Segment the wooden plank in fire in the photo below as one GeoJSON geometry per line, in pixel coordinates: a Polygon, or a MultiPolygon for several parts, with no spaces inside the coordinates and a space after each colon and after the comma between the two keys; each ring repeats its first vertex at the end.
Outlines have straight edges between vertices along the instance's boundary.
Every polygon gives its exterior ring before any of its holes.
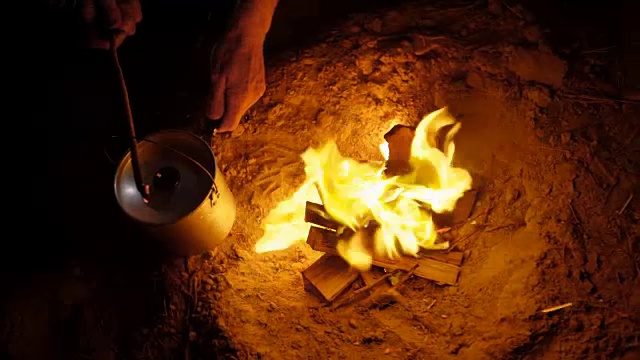
{"type": "MultiPolygon", "coordinates": [[[[412,171],[409,162],[411,154],[411,146],[415,133],[415,128],[403,125],[396,125],[383,136],[388,143],[389,153],[389,157],[386,166],[385,175],[390,176],[402,175],[412,171]]],[[[436,224],[441,227],[449,227],[463,222],[468,219],[475,205],[478,191],[474,190],[469,190],[458,200],[453,211],[441,214],[433,214],[433,219],[436,224]]]]}
{"type": "MultiPolygon", "coordinates": [[[[335,230],[339,228],[338,224],[332,220],[328,218],[327,212],[322,204],[307,202],[305,214],[305,221],[315,225],[319,225],[325,228],[335,230]]],[[[450,252],[442,251],[429,250],[427,251],[423,251],[420,255],[423,257],[459,266],[463,263],[463,252],[451,251],[450,252]]],[[[334,249],[336,244],[330,244],[330,247],[334,249]]],[[[307,242],[309,243],[310,239],[308,237],[307,242]]],[[[314,250],[314,245],[310,244],[314,250]]],[[[322,247],[322,244],[317,245],[322,247]]],[[[318,251],[323,251],[321,250],[315,249],[318,251]]]]}
{"type": "MultiPolygon", "coordinates": [[[[453,285],[457,283],[460,267],[455,265],[428,258],[417,259],[412,257],[404,256],[394,259],[377,256],[373,256],[372,264],[387,269],[409,271],[413,269],[416,264],[419,266],[414,270],[414,275],[443,284],[453,285]]],[[[337,235],[333,231],[312,226],[307,237],[307,242],[314,250],[334,255],[338,254],[335,247],[337,243],[337,235]]]]}
{"type": "Polygon", "coordinates": [[[388,145],[389,152],[386,164],[385,174],[388,176],[396,176],[406,174],[412,171],[409,162],[412,142],[415,135],[415,128],[403,125],[396,125],[383,136],[388,145]]]}
{"type": "Polygon", "coordinates": [[[329,217],[331,216],[328,213],[325,209],[323,205],[307,201],[306,203],[305,216],[305,221],[319,226],[334,230],[334,231],[338,229],[339,225],[329,217]]]}
{"type": "Polygon", "coordinates": [[[339,256],[331,253],[326,253],[301,273],[307,290],[319,296],[328,302],[332,301],[345,291],[359,276],[359,272],[351,267],[346,261],[339,256]]]}

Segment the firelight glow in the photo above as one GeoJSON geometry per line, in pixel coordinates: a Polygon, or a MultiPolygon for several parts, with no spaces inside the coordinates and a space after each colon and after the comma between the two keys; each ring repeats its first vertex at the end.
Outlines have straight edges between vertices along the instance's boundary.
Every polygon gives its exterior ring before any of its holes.
{"type": "MultiPolygon", "coordinates": [[[[425,116],[417,127],[411,146],[409,163],[411,171],[403,175],[388,177],[384,175],[385,165],[359,162],[341,155],[335,142],[329,142],[317,149],[309,148],[301,155],[305,165],[306,180],[291,198],[280,203],[270,212],[265,220],[263,237],[258,241],[255,248],[258,253],[285,249],[307,237],[311,225],[304,221],[306,201],[322,203],[333,220],[355,231],[355,235],[339,241],[336,248],[339,254],[354,267],[364,271],[370,267],[373,255],[394,258],[401,254],[416,256],[420,249],[441,249],[449,247],[447,242],[437,242],[437,233],[432,218],[432,212],[441,213],[453,210],[458,199],[471,188],[472,178],[466,170],[452,166],[455,149],[453,138],[462,126],[443,108],[425,116]],[[373,246],[368,246],[366,237],[361,229],[372,220],[378,225],[372,238],[373,246]],[[436,144],[438,130],[446,132],[441,151],[436,144]]],[[[389,145],[385,142],[379,146],[385,159],[389,159],[389,145]]]]}

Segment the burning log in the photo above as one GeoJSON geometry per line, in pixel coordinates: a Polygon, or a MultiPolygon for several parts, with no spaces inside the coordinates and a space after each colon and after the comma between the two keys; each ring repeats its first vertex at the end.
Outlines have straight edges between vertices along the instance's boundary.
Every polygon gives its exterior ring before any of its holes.
{"type": "MultiPolygon", "coordinates": [[[[305,212],[305,221],[318,226],[335,231],[341,227],[335,221],[330,218],[323,205],[311,202],[307,202],[305,212]]],[[[421,257],[427,258],[454,265],[459,266],[463,263],[463,253],[456,251],[447,252],[439,251],[431,251],[427,250],[420,253],[421,257]]],[[[307,237],[307,242],[314,250],[324,252],[335,252],[335,249],[337,241],[337,237],[334,232],[335,241],[324,248],[322,243],[316,244],[320,248],[316,249],[309,241],[315,241],[307,237]]]]}
{"type": "Polygon", "coordinates": [[[344,298],[333,304],[333,308],[334,310],[340,307],[348,304],[358,300],[367,296],[372,290],[376,285],[382,284],[386,280],[395,274],[399,270],[395,270],[393,272],[388,273],[376,279],[372,283],[368,284],[363,287],[352,292],[348,297],[344,298]]]}
{"type": "Polygon", "coordinates": [[[331,220],[330,216],[325,209],[323,205],[307,201],[306,203],[305,216],[305,221],[309,223],[336,231],[340,227],[335,221],[331,220]]]}
{"type": "Polygon", "coordinates": [[[361,272],[360,275],[366,287],[367,286],[373,284],[377,279],[385,275],[384,271],[385,270],[381,268],[376,266],[372,266],[368,271],[361,272]]]}
{"type": "Polygon", "coordinates": [[[328,302],[332,301],[345,291],[359,276],[359,272],[351,267],[344,259],[337,255],[326,253],[323,256],[302,272],[305,288],[309,291],[318,295],[328,302]]]}
{"type": "MultiPolygon", "coordinates": [[[[450,285],[457,283],[463,256],[461,252],[421,251],[416,257],[405,254],[396,257],[385,251],[395,252],[388,240],[401,241],[403,249],[419,249],[415,236],[433,236],[433,224],[442,231],[443,227],[435,219],[436,214],[446,212],[445,217],[455,221],[468,218],[475,201],[476,191],[462,196],[472,183],[471,175],[465,170],[452,165],[452,157],[455,149],[452,140],[460,125],[444,108],[426,115],[416,128],[400,125],[395,127],[384,136],[386,141],[380,148],[386,160],[385,173],[381,174],[377,166],[355,161],[341,155],[335,143],[331,142],[319,149],[310,149],[305,154],[305,163],[313,173],[341,174],[339,179],[310,177],[303,186],[301,194],[315,186],[321,199],[335,201],[337,207],[344,197],[343,215],[351,221],[357,221],[358,227],[347,227],[340,221],[336,221],[323,205],[306,202],[304,218],[306,222],[314,225],[307,235],[307,242],[315,250],[324,252],[324,256],[303,273],[306,287],[334,305],[344,301],[334,301],[359,275],[367,285],[344,299],[349,302],[352,297],[367,296],[374,284],[383,284],[390,274],[375,280],[355,271],[349,264],[373,265],[389,271],[406,273],[400,282],[415,276],[450,285]],[[380,227],[384,227],[384,241],[378,238],[380,227]],[[371,205],[369,201],[379,201],[381,206],[371,205]],[[407,222],[395,228],[392,223],[403,222],[407,222]],[[356,190],[366,188],[372,191],[362,192],[356,190]],[[454,215],[456,204],[461,209],[454,215]],[[387,217],[391,223],[381,222],[387,217]],[[338,179],[341,186],[335,186],[338,179]]],[[[287,205],[299,209],[301,197],[294,196],[287,205]]],[[[302,234],[292,232],[296,237],[302,234]]]]}
{"type": "MultiPolygon", "coordinates": [[[[388,145],[388,159],[386,163],[385,175],[392,176],[402,175],[411,171],[409,160],[411,156],[411,145],[415,135],[415,127],[400,125],[396,125],[383,136],[388,145]]],[[[433,214],[433,219],[435,223],[441,227],[448,227],[466,221],[471,213],[475,204],[478,193],[476,190],[469,190],[458,200],[453,211],[449,213],[437,214],[433,214]]],[[[441,143],[438,139],[435,141],[441,143]]]]}
{"type": "MultiPolygon", "coordinates": [[[[391,259],[378,256],[374,256],[372,260],[372,264],[386,269],[397,270],[410,271],[418,264],[414,272],[416,276],[444,284],[453,285],[457,283],[458,277],[460,270],[459,266],[429,258],[416,258],[405,256],[400,257],[396,259],[391,259]]],[[[314,250],[334,255],[338,255],[336,248],[338,239],[336,233],[332,231],[312,226],[306,241],[314,250]]]]}
{"type": "Polygon", "coordinates": [[[385,141],[387,141],[389,150],[388,157],[386,164],[385,174],[388,176],[402,175],[410,172],[411,168],[409,161],[411,153],[411,144],[415,135],[415,129],[416,128],[402,125],[396,125],[388,132],[384,136],[385,141]]]}

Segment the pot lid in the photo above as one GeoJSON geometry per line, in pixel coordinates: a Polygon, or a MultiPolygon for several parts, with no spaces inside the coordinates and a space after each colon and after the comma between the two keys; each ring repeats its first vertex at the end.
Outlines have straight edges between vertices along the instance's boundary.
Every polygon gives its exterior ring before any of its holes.
{"type": "Polygon", "coordinates": [[[209,145],[192,133],[178,130],[166,130],[149,135],[138,143],[138,154],[143,182],[150,186],[150,200],[146,203],[136,187],[133,172],[130,151],[125,156],[117,169],[114,185],[116,198],[120,206],[129,216],[143,223],[160,225],[173,223],[190,214],[209,198],[214,183],[217,169],[215,159],[209,145]]]}

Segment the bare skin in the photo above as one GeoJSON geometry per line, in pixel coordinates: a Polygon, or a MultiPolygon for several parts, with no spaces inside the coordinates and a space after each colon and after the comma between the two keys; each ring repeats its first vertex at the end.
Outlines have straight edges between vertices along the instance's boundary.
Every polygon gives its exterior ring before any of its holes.
{"type": "Polygon", "coordinates": [[[126,37],[135,34],[137,24],[142,20],[142,9],[138,0],[82,0],[81,9],[82,19],[86,26],[88,45],[93,48],[109,49],[110,45],[110,40],[108,36],[111,32],[116,32],[115,42],[117,47],[124,41],[126,37]]]}
{"type": "Polygon", "coordinates": [[[263,46],[278,0],[245,0],[239,7],[232,22],[233,26],[226,34],[214,53],[215,62],[212,71],[212,91],[209,97],[207,116],[211,119],[222,119],[219,131],[224,132],[236,129],[244,113],[259,100],[264,93],[266,88],[263,46]]]}
{"type": "MultiPolygon", "coordinates": [[[[227,132],[235,130],[246,111],[257,102],[264,93],[266,88],[263,46],[278,0],[242,0],[233,16],[232,26],[224,35],[214,52],[211,76],[211,90],[208,96],[206,112],[209,119],[221,121],[219,132],[227,132]]],[[[82,0],[82,18],[87,26],[87,33],[90,47],[94,48],[109,49],[110,41],[105,35],[116,31],[115,43],[118,47],[127,37],[135,34],[137,24],[142,20],[142,11],[139,0],[82,0]]]]}

